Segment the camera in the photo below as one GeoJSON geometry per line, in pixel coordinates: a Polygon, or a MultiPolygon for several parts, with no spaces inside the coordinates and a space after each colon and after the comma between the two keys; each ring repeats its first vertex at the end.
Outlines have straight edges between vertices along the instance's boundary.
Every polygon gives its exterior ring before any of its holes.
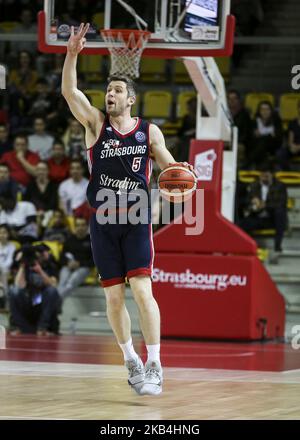
{"type": "Polygon", "coordinates": [[[33,270],[36,263],[41,263],[40,261],[41,253],[46,250],[49,250],[49,247],[43,244],[33,246],[31,245],[26,245],[21,248],[22,256],[19,262],[25,264],[25,276],[28,287],[30,290],[34,290],[42,288],[44,286],[44,282],[41,276],[33,270]]]}
{"type": "Polygon", "coordinates": [[[38,260],[37,246],[26,245],[24,246],[23,246],[21,250],[22,252],[22,256],[20,260],[21,263],[24,263],[26,268],[30,268],[34,266],[38,260]]]}

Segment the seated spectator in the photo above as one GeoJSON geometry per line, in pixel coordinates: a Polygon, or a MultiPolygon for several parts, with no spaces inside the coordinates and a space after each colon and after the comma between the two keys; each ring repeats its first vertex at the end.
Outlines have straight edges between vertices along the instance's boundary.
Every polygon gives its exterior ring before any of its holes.
{"type": "Polygon", "coordinates": [[[83,126],[74,118],[70,118],[67,130],[64,134],[63,139],[65,146],[66,144],[67,152],[68,156],[72,159],[78,159],[86,161],[85,133],[83,126]]]}
{"type": "Polygon", "coordinates": [[[43,117],[38,117],[34,119],[34,133],[28,136],[28,148],[31,152],[39,154],[40,158],[43,160],[47,160],[51,156],[53,143],[55,139],[45,131],[46,127],[45,121],[43,117]]]}
{"type": "Polygon", "coordinates": [[[47,71],[46,78],[52,92],[56,93],[60,93],[61,84],[62,76],[62,71],[64,62],[64,58],[65,58],[63,54],[58,53],[53,55],[51,68],[48,73],[47,71]]]}
{"type": "Polygon", "coordinates": [[[56,183],[60,183],[64,180],[68,178],[69,174],[70,166],[70,162],[65,153],[65,148],[64,144],[60,141],[56,140],[53,144],[51,157],[48,160],[49,174],[49,178],[56,183]]]}
{"type": "Polygon", "coordinates": [[[32,176],[35,176],[36,165],[40,160],[38,155],[29,151],[28,150],[28,141],[26,135],[16,135],[14,142],[14,150],[10,152],[5,153],[1,158],[0,163],[7,164],[10,170],[11,177],[17,182],[25,188],[29,184],[32,179],[32,176]]]}
{"type": "Polygon", "coordinates": [[[0,224],[5,224],[9,225],[13,239],[17,240],[21,242],[30,242],[35,241],[38,237],[38,229],[36,221],[37,214],[36,209],[32,203],[25,201],[21,201],[17,202],[16,198],[14,199],[9,199],[4,202],[0,208],[0,224]]]}
{"type": "Polygon", "coordinates": [[[16,249],[15,245],[9,241],[9,229],[7,225],[1,223],[0,228],[0,308],[5,308],[5,300],[7,292],[8,279],[13,261],[13,257],[16,249]]]}
{"type": "Polygon", "coordinates": [[[240,93],[236,90],[229,90],[227,95],[228,105],[229,110],[233,120],[234,125],[238,127],[238,160],[241,167],[245,166],[247,159],[248,153],[251,145],[252,135],[252,122],[250,116],[243,103],[241,97],[240,93]]]}
{"type": "Polygon", "coordinates": [[[7,164],[0,164],[0,207],[3,203],[3,200],[9,199],[7,200],[13,199],[17,197],[18,189],[19,191],[18,185],[10,176],[10,172],[7,164]]]}
{"type": "Polygon", "coordinates": [[[247,207],[245,213],[245,217],[238,222],[238,225],[243,229],[248,232],[258,229],[275,228],[276,233],[275,238],[274,248],[276,252],[282,252],[282,241],[287,222],[287,190],[285,185],[277,180],[272,173],[270,165],[264,165],[261,169],[261,174],[258,181],[254,182],[250,187],[247,207]]]}
{"type": "Polygon", "coordinates": [[[33,334],[35,333],[40,336],[48,335],[50,333],[58,333],[59,322],[57,317],[60,305],[60,299],[56,288],[58,271],[57,266],[51,257],[48,248],[44,245],[39,246],[25,246],[18,251],[15,259],[18,266],[14,286],[10,288],[8,294],[11,316],[11,327],[14,334],[22,333],[33,334]]]}
{"type": "Polygon", "coordinates": [[[10,72],[8,80],[9,80],[9,85],[15,87],[19,91],[20,95],[26,98],[31,98],[36,90],[36,85],[38,78],[36,70],[32,67],[32,63],[33,59],[31,55],[28,51],[23,50],[19,53],[18,62],[18,67],[10,72]]]}
{"type": "MultiPolygon", "coordinates": [[[[37,34],[37,27],[36,23],[33,23],[33,15],[30,9],[25,8],[21,11],[20,18],[20,22],[17,26],[13,31],[14,34],[37,34]]],[[[30,41],[24,41],[15,41],[11,44],[10,48],[11,54],[16,54],[21,51],[27,51],[32,55],[36,55],[37,47],[36,42],[30,41]]]]}
{"type": "Polygon", "coordinates": [[[32,96],[36,90],[36,84],[38,76],[36,70],[32,68],[32,57],[26,50],[19,53],[19,64],[17,68],[12,70],[11,71],[8,78],[9,102],[9,115],[12,132],[14,132],[21,127],[25,127],[29,122],[29,118],[27,114],[32,96]]]}
{"type": "Polygon", "coordinates": [[[22,50],[19,54],[18,63],[18,67],[10,72],[8,79],[10,85],[14,85],[24,96],[28,97],[32,96],[35,91],[37,80],[38,78],[37,73],[32,67],[32,61],[33,59],[29,52],[22,50]]]}
{"type": "Polygon", "coordinates": [[[58,208],[58,189],[57,184],[49,180],[49,171],[47,162],[40,161],[36,167],[36,176],[34,180],[29,184],[24,195],[24,199],[33,203],[38,211],[45,212],[50,210],[54,210],[58,208]]]}
{"type": "Polygon", "coordinates": [[[49,117],[53,117],[52,113],[56,112],[56,103],[57,99],[56,99],[55,95],[49,92],[49,87],[47,81],[43,78],[39,78],[36,87],[36,92],[33,96],[28,113],[28,115],[34,118],[42,117],[45,121],[49,117]]]}
{"type": "Polygon", "coordinates": [[[57,241],[63,244],[69,236],[70,232],[67,226],[66,219],[62,210],[58,209],[53,212],[53,213],[44,232],[43,240],[52,241],[57,241]]]}
{"type": "Polygon", "coordinates": [[[263,162],[276,155],[276,151],[282,146],[283,137],[282,124],[280,117],[274,110],[271,104],[267,101],[263,101],[259,103],[253,127],[253,141],[248,156],[248,167],[256,167],[263,162]]]}
{"type": "Polygon", "coordinates": [[[60,207],[67,216],[75,214],[79,215],[80,209],[84,210],[87,205],[86,198],[86,192],[88,184],[88,180],[83,176],[83,167],[81,161],[77,160],[72,160],[70,167],[70,178],[61,183],[58,190],[59,194],[60,202],[60,207]]]}
{"type": "Polygon", "coordinates": [[[286,170],[290,170],[291,166],[290,162],[292,158],[300,157],[300,100],[298,103],[298,117],[290,122],[288,128],[288,141],[287,146],[282,147],[277,153],[277,157],[280,168],[286,170]]]}
{"type": "Polygon", "coordinates": [[[6,125],[1,123],[0,126],[0,158],[7,152],[12,151],[13,147],[13,145],[10,139],[9,138],[9,133],[8,129],[6,125]]]}
{"type": "Polygon", "coordinates": [[[47,115],[47,126],[49,131],[56,134],[57,137],[62,137],[68,125],[68,120],[72,115],[66,102],[62,95],[56,95],[56,102],[55,106],[57,111],[47,115]]]}
{"type": "Polygon", "coordinates": [[[62,256],[62,260],[61,262],[63,266],[60,272],[58,287],[58,291],[62,299],[64,299],[68,295],[85,280],[91,269],[94,265],[93,260],[87,222],[84,218],[75,218],[75,233],[70,236],[66,241],[63,248],[62,256]]]}

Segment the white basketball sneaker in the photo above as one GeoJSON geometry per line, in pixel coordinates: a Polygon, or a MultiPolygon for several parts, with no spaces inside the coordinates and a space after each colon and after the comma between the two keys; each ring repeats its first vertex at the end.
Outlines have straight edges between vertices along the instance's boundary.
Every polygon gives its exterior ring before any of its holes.
{"type": "Polygon", "coordinates": [[[145,373],[145,377],[144,384],[141,389],[140,392],[141,395],[159,395],[162,391],[163,376],[163,372],[159,361],[151,361],[146,363],[145,368],[146,372],[145,373]]]}
{"type": "Polygon", "coordinates": [[[140,394],[140,390],[142,387],[144,383],[145,375],[145,370],[144,365],[140,357],[139,357],[135,360],[127,360],[125,363],[126,368],[127,366],[128,372],[128,383],[131,387],[133,389],[139,394],[140,394]]]}

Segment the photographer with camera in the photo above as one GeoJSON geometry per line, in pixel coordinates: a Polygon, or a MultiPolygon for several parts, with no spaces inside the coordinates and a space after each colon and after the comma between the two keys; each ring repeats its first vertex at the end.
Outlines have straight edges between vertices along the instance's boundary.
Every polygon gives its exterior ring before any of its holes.
{"type": "Polygon", "coordinates": [[[43,244],[36,246],[25,245],[15,254],[15,265],[17,269],[14,286],[10,289],[8,294],[11,314],[11,325],[13,334],[26,333],[35,333],[41,336],[47,335],[51,333],[58,333],[58,319],[57,317],[60,305],[60,298],[56,288],[58,269],[52,256],[50,255],[48,246],[43,244]]]}

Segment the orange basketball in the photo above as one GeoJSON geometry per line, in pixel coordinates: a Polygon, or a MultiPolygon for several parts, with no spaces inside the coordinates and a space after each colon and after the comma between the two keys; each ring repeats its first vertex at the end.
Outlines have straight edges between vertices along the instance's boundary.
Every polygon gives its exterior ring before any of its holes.
{"type": "Polygon", "coordinates": [[[191,198],[196,188],[197,184],[197,180],[193,172],[186,168],[181,166],[170,166],[163,170],[160,174],[158,178],[158,186],[162,197],[171,202],[176,203],[180,203],[187,200],[191,198]]]}

